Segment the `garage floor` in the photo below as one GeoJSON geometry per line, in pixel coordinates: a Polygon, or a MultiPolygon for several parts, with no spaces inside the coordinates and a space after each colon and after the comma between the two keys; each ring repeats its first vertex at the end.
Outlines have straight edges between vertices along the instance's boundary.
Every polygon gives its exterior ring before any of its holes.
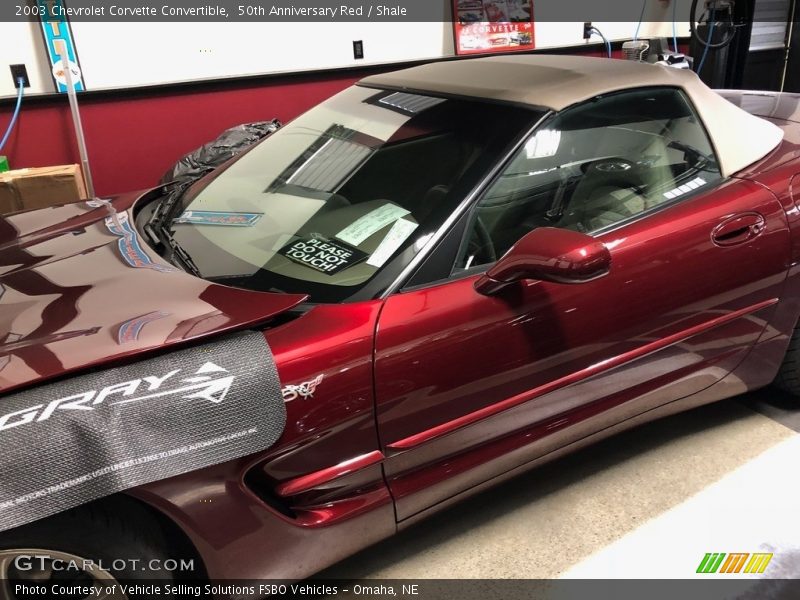
{"type": "Polygon", "coordinates": [[[800,477],[796,476],[800,459],[800,403],[776,390],[768,389],[645,425],[538,469],[470,499],[322,573],[319,577],[340,579],[493,578],[691,578],[706,552],[775,552],[767,576],[800,577],[800,477]]]}

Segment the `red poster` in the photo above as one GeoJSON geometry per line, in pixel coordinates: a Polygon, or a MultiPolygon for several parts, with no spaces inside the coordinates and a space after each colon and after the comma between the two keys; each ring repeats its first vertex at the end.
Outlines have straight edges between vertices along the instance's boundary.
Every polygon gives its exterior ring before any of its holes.
{"type": "Polygon", "coordinates": [[[532,50],[535,46],[533,20],[533,0],[454,0],[454,19],[456,54],[470,54],[532,50]]]}

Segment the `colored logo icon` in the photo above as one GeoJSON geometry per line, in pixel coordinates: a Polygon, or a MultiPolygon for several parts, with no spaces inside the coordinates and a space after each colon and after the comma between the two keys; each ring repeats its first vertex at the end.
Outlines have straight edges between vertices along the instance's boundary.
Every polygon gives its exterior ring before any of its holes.
{"type": "Polygon", "coordinates": [[[697,573],[712,574],[731,574],[736,573],[759,574],[764,572],[772,559],[773,553],[706,553],[696,570],[697,573]]]}

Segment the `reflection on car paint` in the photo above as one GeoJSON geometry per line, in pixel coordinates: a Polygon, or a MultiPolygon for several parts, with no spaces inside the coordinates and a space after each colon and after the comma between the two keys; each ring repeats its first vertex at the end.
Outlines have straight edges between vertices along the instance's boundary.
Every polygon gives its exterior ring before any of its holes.
{"type": "MultiPolygon", "coordinates": [[[[23,336],[20,334],[9,332],[3,341],[3,345],[8,343],[12,343],[20,340],[23,336]]],[[[6,368],[11,361],[11,355],[7,353],[0,357],[0,371],[6,368]]],[[[2,292],[4,292],[4,289],[0,289],[0,297],[2,296],[2,292]]],[[[0,288],[2,288],[1,284],[0,288]]]]}
{"type": "Polygon", "coordinates": [[[120,345],[136,341],[138,341],[141,332],[145,325],[170,315],[171,313],[160,311],[154,311],[134,318],[124,322],[120,325],[117,334],[117,341],[120,345]]]}

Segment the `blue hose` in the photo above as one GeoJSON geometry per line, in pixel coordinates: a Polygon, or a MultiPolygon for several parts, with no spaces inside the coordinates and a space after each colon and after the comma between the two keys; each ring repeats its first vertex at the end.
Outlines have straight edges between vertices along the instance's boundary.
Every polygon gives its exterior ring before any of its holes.
{"type": "Polygon", "coordinates": [[[595,27],[591,27],[591,29],[590,30],[596,33],[602,38],[605,43],[607,51],[608,57],[611,58],[612,54],[611,45],[608,39],[604,36],[600,30],[595,27]]]}
{"type": "Polygon", "coordinates": [[[24,78],[18,78],[18,86],[19,88],[16,106],[8,128],[0,143],[0,152],[3,149],[14,127],[20,111],[21,107],[24,90],[24,78]]]}
{"type": "Polygon", "coordinates": [[[708,44],[712,43],[715,24],[715,10],[712,5],[710,16],[710,23],[709,32],[702,56],[696,71],[699,75],[700,74],[708,54],[709,48],[708,44]]]}
{"type": "Polygon", "coordinates": [[[674,52],[677,53],[679,52],[677,39],[676,28],[676,14],[677,0],[673,0],[672,6],[673,6],[672,24],[673,38],[674,52]]]}

